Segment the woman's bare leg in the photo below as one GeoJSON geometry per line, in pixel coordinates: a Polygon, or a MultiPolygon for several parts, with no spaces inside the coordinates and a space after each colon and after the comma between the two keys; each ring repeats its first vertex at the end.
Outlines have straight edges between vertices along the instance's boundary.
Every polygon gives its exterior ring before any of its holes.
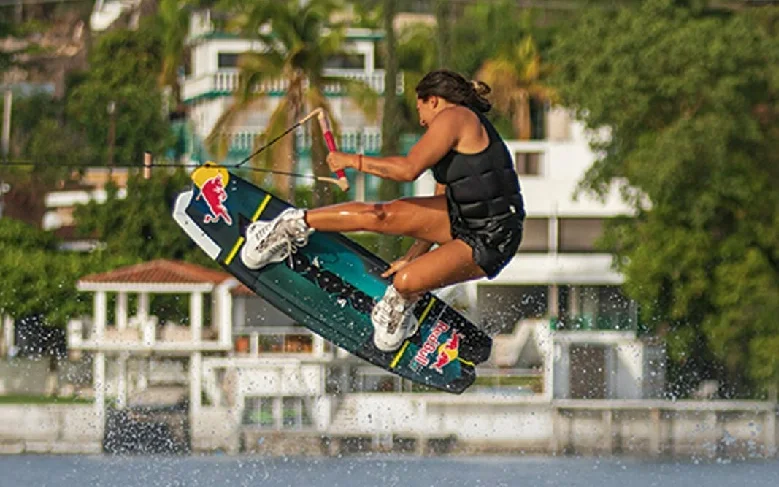
{"type": "Polygon", "coordinates": [[[452,240],[446,200],[444,195],[437,196],[404,198],[386,203],[367,203],[351,202],[314,209],[306,211],[306,223],[315,230],[330,232],[368,231],[385,234],[409,236],[418,239],[441,244],[452,240]]]}
{"type": "Polygon", "coordinates": [[[414,260],[399,270],[394,277],[393,284],[396,289],[404,298],[413,299],[426,292],[446,286],[479,278],[487,277],[485,271],[473,261],[472,248],[462,240],[450,240],[450,241],[414,260]]]}

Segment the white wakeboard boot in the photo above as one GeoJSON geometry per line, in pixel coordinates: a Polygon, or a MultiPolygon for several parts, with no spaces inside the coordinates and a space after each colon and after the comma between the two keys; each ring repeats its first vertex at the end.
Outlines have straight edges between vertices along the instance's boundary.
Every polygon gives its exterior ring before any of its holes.
{"type": "Polygon", "coordinates": [[[402,297],[392,284],[387,289],[382,299],[377,302],[372,311],[371,317],[374,330],[374,344],[381,351],[390,352],[398,349],[405,339],[413,335],[417,331],[419,324],[412,311],[416,300],[409,300],[402,297]]]}
{"type": "Polygon", "coordinates": [[[295,208],[287,208],[274,219],[267,221],[256,221],[246,228],[246,241],[241,250],[241,258],[245,266],[254,270],[259,269],[272,263],[281,262],[302,247],[307,245],[309,235],[315,231],[307,225],[304,218],[305,214],[303,210],[295,208]]]}

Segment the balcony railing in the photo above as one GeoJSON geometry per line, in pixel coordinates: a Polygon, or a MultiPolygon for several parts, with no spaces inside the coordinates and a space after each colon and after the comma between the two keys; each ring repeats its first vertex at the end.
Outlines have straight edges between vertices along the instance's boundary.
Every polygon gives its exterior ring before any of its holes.
{"type": "MultiPolygon", "coordinates": [[[[367,155],[376,155],[380,153],[382,140],[380,128],[376,127],[342,133],[337,140],[337,144],[340,151],[354,153],[361,152],[367,155]]],[[[240,131],[229,135],[230,140],[229,153],[232,157],[248,156],[254,145],[254,140],[260,133],[248,131],[240,131]]],[[[299,155],[304,157],[309,155],[312,142],[310,134],[299,132],[296,136],[296,149],[299,155]]]]}
{"type": "Polygon", "coordinates": [[[550,329],[557,331],[640,331],[642,327],[634,313],[625,312],[605,315],[583,315],[556,317],[550,318],[550,329]]]}
{"type": "MultiPolygon", "coordinates": [[[[189,101],[204,97],[222,96],[230,94],[238,87],[240,76],[238,69],[223,69],[214,73],[210,73],[195,79],[188,79],[184,81],[182,96],[185,101],[189,101]]],[[[360,81],[366,84],[373,90],[380,94],[384,93],[384,79],[385,75],[383,70],[376,70],[371,73],[367,73],[361,70],[337,69],[326,69],[323,74],[327,76],[360,81]]],[[[272,95],[284,93],[288,85],[286,80],[272,80],[263,82],[255,87],[255,92],[272,95]]],[[[341,95],[345,93],[341,83],[327,83],[323,88],[324,93],[328,95],[341,95]]],[[[403,73],[399,73],[397,77],[397,94],[403,94],[403,73]]]]}

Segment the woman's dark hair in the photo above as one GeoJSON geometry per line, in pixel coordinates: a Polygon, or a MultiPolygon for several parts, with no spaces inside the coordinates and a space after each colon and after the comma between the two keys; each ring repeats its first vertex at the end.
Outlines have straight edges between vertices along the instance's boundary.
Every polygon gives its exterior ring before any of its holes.
{"type": "Polygon", "coordinates": [[[480,81],[469,81],[461,75],[452,71],[443,69],[430,72],[424,76],[416,86],[417,97],[424,100],[431,96],[438,96],[456,104],[467,106],[484,113],[488,112],[491,108],[491,103],[483,97],[491,91],[488,85],[480,81]]]}

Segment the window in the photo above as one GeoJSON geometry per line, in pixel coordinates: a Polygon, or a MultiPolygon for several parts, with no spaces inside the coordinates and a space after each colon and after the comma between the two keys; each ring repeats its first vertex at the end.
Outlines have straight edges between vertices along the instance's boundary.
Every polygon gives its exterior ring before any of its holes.
{"type": "Polygon", "coordinates": [[[623,294],[619,286],[564,286],[560,285],[558,289],[558,313],[561,323],[557,325],[559,329],[603,329],[616,330],[635,329],[637,322],[637,311],[633,302],[623,294]]]}
{"type": "Polygon", "coordinates": [[[276,401],[281,401],[282,429],[303,429],[312,427],[312,422],[305,399],[298,397],[284,397],[282,398],[276,398],[276,401]]]}
{"type": "Polygon", "coordinates": [[[540,152],[515,152],[515,156],[516,170],[519,175],[539,176],[541,173],[541,159],[543,154],[540,152]]]}
{"type": "Polygon", "coordinates": [[[330,57],[325,62],[325,68],[334,69],[365,69],[365,55],[358,53],[341,53],[330,57]]]}
{"type": "Polygon", "coordinates": [[[243,423],[246,424],[259,426],[265,428],[273,428],[275,424],[273,412],[273,398],[263,397],[247,397],[245,400],[245,405],[243,417],[243,423]]]}
{"type": "Polygon", "coordinates": [[[595,252],[599,250],[595,247],[596,241],[601,237],[603,230],[604,220],[597,218],[568,218],[559,220],[560,228],[560,252],[595,252]]]}
{"type": "Polygon", "coordinates": [[[480,318],[483,327],[491,332],[495,331],[505,333],[511,333],[516,323],[522,319],[530,319],[544,317],[548,312],[548,286],[510,285],[479,285],[477,289],[477,300],[480,318]]]}
{"type": "Polygon", "coordinates": [[[285,335],[284,340],[284,351],[288,353],[313,353],[313,336],[309,334],[307,335],[285,335]]]}
{"type": "Polygon", "coordinates": [[[240,55],[239,53],[218,53],[218,69],[229,68],[234,68],[238,66],[238,59],[240,55]]]}
{"type": "Polygon", "coordinates": [[[546,218],[526,218],[523,229],[523,237],[518,252],[547,252],[549,249],[549,220],[546,218]]]}

